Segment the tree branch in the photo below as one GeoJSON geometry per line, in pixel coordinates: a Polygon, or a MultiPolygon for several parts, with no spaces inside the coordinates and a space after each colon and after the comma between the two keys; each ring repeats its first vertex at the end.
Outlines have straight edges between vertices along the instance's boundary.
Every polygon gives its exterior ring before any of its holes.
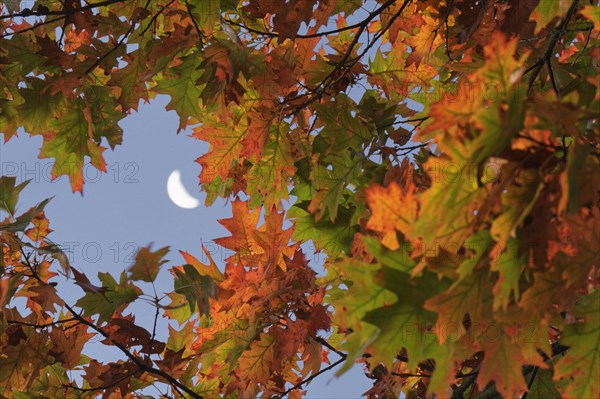
{"type": "Polygon", "coordinates": [[[321,343],[321,344],[337,354],[341,357],[344,357],[348,355],[344,353],[335,348],[330,344],[323,338],[319,336],[316,336],[315,339],[317,342],[321,343]]]}
{"type": "Polygon", "coordinates": [[[451,399],[462,399],[464,396],[464,394],[469,387],[474,384],[477,378],[480,368],[479,364],[468,377],[465,377],[459,386],[453,390],[453,395],[452,393],[451,399]]]}
{"type": "MultiPolygon", "coordinates": [[[[353,24],[346,26],[340,28],[327,31],[310,34],[299,34],[294,37],[300,39],[305,39],[321,37],[342,32],[359,28],[364,25],[366,20],[353,24]]],[[[276,33],[267,31],[261,31],[250,27],[235,21],[228,19],[224,19],[223,21],[229,24],[245,29],[249,32],[257,34],[274,38],[276,37],[280,37],[280,35],[276,33]]]]}
{"type": "MultiPolygon", "coordinates": [[[[350,60],[349,59],[354,47],[357,45],[362,34],[367,28],[369,23],[396,2],[393,0],[389,0],[370,14],[366,19],[361,22],[358,30],[348,48],[340,60],[335,63],[335,68],[313,89],[309,89],[311,93],[305,93],[294,98],[294,100],[306,96],[310,96],[307,100],[300,104],[291,111],[288,115],[293,115],[322,97],[330,87],[348,74],[351,69],[366,53],[383,34],[389,29],[391,25],[411,2],[413,0],[405,0],[400,8],[388,22],[375,36],[366,46],[364,50],[356,57],[350,60]],[[335,79],[334,77],[339,70],[344,70],[335,79]]],[[[285,105],[289,100],[279,103],[279,107],[285,105]]]]}
{"type": "MultiPolygon", "coordinates": [[[[80,315],[69,305],[65,301],[64,305],[67,310],[71,313],[76,320],[97,332],[104,337],[116,347],[140,369],[154,375],[162,378],[175,388],[185,392],[191,397],[195,399],[203,399],[203,397],[181,383],[176,379],[170,375],[152,366],[151,360],[145,361],[132,354],[124,345],[112,339],[106,331],[80,315]]],[[[43,285],[49,285],[40,278],[37,272],[31,263],[28,256],[25,253],[22,247],[19,248],[25,259],[25,263],[31,272],[34,278],[43,285]]]]}
{"type": "MultiPolygon", "coordinates": [[[[94,70],[106,57],[115,51],[121,46],[122,46],[125,41],[133,31],[135,27],[135,23],[131,23],[129,28],[115,46],[98,58],[91,66],[87,68],[84,74],[87,74],[94,70]]],[[[175,1],[173,0],[171,2],[161,8],[161,10],[156,14],[158,15],[169,5],[175,1]]],[[[150,3],[150,0],[147,0],[143,8],[147,9],[150,3]]],[[[142,36],[147,29],[152,23],[152,20],[143,32],[142,30],[142,36]]]]}
{"type": "Polygon", "coordinates": [[[0,20],[5,19],[10,19],[20,17],[45,16],[49,16],[56,15],[65,17],[76,13],[100,7],[106,6],[117,3],[125,2],[127,0],[106,0],[96,3],[90,3],[84,6],[79,8],[75,8],[59,10],[50,10],[44,9],[32,10],[27,8],[20,12],[21,13],[16,13],[4,15],[0,15],[0,20]]]}
{"type": "Polygon", "coordinates": [[[540,59],[525,71],[524,75],[532,71],[533,72],[529,79],[527,92],[529,93],[543,66],[548,63],[554,51],[555,46],[562,38],[565,32],[567,26],[577,7],[579,0],[574,0],[569,9],[565,17],[553,33],[546,49],[540,59]]]}
{"type": "Polygon", "coordinates": [[[532,374],[530,379],[527,385],[527,392],[524,393],[521,397],[521,399],[526,399],[531,388],[535,379],[539,368],[538,367],[534,367],[532,371],[532,374]]]}
{"type": "Polygon", "coordinates": [[[428,374],[421,374],[405,373],[401,373],[391,372],[390,374],[394,376],[401,377],[413,377],[428,378],[432,376],[428,374]]]}
{"type": "Polygon", "coordinates": [[[190,1],[186,0],[185,1],[187,12],[190,18],[191,19],[197,33],[202,44],[205,38],[203,33],[199,26],[199,25],[194,16],[192,12],[192,7],[189,2],[190,1]]]}
{"type": "MultiPolygon", "coordinates": [[[[70,318],[47,323],[43,324],[38,324],[25,322],[14,320],[7,320],[5,321],[9,324],[18,325],[32,327],[32,328],[41,329],[49,327],[57,326],[61,324],[70,322],[74,321],[78,321],[79,320],[77,318],[73,317],[74,318],[70,318]]],[[[82,323],[77,322],[77,325],[82,323]]]]}
{"type": "Polygon", "coordinates": [[[561,94],[557,84],[551,63],[551,58],[550,58],[546,60],[547,67],[549,74],[553,90],[554,90],[559,100],[561,98],[561,94]]]}
{"type": "Polygon", "coordinates": [[[69,384],[63,384],[63,387],[80,391],[81,392],[93,392],[103,390],[110,389],[116,386],[123,381],[131,377],[137,373],[142,370],[138,369],[127,373],[108,384],[96,387],[86,388],[77,387],[77,386],[69,384]]]}
{"type": "Polygon", "coordinates": [[[19,34],[34,30],[38,28],[39,27],[60,21],[67,18],[67,15],[63,15],[56,18],[37,23],[34,25],[24,29],[7,33],[0,35],[0,38],[3,38],[11,36],[17,34],[19,34]]]}
{"type": "Polygon", "coordinates": [[[302,387],[303,385],[308,383],[320,375],[332,369],[346,360],[347,356],[345,353],[342,357],[332,364],[327,367],[322,369],[318,372],[298,383],[279,395],[278,398],[281,399],[286,396],[291,392],[302,387]]]}
{"type": "MultiPolygon", "coordinates": [[[[353,50],[363,33],[367,28],[370,22],[393,4],[395,3],[395,0],[389,0],[369,15],[369,17],[362,21],[359,29],[341,60],[337,64],[338,68],[346,66],[345,64],[353,50]]],[[[362,54],[358,56],[346,70],[347,70],[357,62],[363,56],[370,46],[368,46],[362,54]]],[[[395,18],[392,18],[388,23],[386,28],[381,30],[379,33],[383,34],[389,27],[395,18]]],[[[335,69],[323,80],[322,85],[324,86],[323,82],[331,78],[335,74],[335,69]]],[[[405,7],[412,0],[405,0],[399,12],[401,13],[405,7]]],[[[378,39],[377,34],[371,43],[373,43],[378,39]]],[[[341,78],[341,76],[331,83],[332,84],[341,78]]]]}

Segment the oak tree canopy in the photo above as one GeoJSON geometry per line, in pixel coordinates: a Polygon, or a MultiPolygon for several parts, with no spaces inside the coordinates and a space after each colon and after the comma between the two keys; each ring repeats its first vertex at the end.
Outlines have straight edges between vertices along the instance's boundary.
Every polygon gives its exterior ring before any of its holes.
{"type": "Polygon", "coordinates": [[[204,398],[301,398],[312,380],[340,365],[339,374],[360,361],[374,384],[364,395],[373,398],[482,398],[600,398],[600,77],[600,8],[596,0],[370,0],[242,0],[37,0],[0,3],[0,131],[8,142],[21,131],[44,138],[39,157],[53,159],[52,178],[67,175],[73,192],[85,192],[82,170],[86,161],[105,173],[104,150],[118,151],[124,133],[117,123],[159,94],[169,96],[168,109],[178,113],[179,129],[209,144],[208,152],[198,155],[199,183],[210,205],[217,197],[229,198],[232,216],[219,222],[231,233],[215,242],[233,252],[222,272],[211,258],[207,265],[198,260],[202,250],[168,255],[170,248],[141,248],[132,264],[118,276],[102,273],[92,280],[53,243],[43,197],[31,210],[17,212],[18,197],[28,185],[9,176],[0,177],[0,209],[6,217],[0,223],[0,398],[145,398],[151,385],[168,386],[167,397],[204,398]],[[146,300],[157,324],[165,317],[177,325],[164,342],[137,322],[128,305],[146,300]],[[153,285],[168,256],[181,265],[172,267],[173,291],[159,294],[141,288],[153,285]],[[94,337],[123,354],[109,363],[88,358],[85,347],[94,337]],[[300,245],[309,241],[327,256],[325,277],[317,277],[300,245]],[[75,303],[66,302],[59,272],[79,286],[82,294],[75,303]]]}

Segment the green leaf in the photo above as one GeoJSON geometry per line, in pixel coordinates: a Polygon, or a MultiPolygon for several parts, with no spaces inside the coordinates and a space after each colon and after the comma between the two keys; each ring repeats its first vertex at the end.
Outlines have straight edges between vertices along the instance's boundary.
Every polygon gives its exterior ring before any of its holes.
{"type": "Polygon", "coordinates": [[[540,180],[538,170],[527,169],[520,172],[520,181],[514,183],[507,188],[507,192],[503,193],[502,198],[502,203],[504,207],[504,212],[497,218],[493,222],[491,228],[491,234],[501,247],[504,247],[509,237],[529,213],[536,201],[544,185],[540,180]]]}
{"type": "Polygon", "coordinates": [[[443,147],[443,153],[438,157],[430,157],[424,167],[433,180],[432,185],[422,196],[420,216],[413,228],[415,236],[422,237],[425,243],[435,243],[445,247],[453,243],[454,245],[463,242],[455,236],[464,233],[464,226],[468,225],[473,218],[473,206],[483,199],[487,195],[486,191],[479,188],[473,165],[468,156],[471,152],[469,146],[453,139],[448,135],[444,135],[438,142],[438,146],[443,147]],[[440,215],[440,209],[445,211],[440,215]]]}
{"type": "Polygon", "coordinates": [[[7,53],[6,58],[9,60],[13,61],[11,66],[17,68],[23,77],[46,63],[46,58],[38,53],[39,48],[40,46],[33,42],[30,36],[17,34],[19,35],[12,35],[9,40],[2,40],[2,50],[7,53]]]}
{"type": "Polygon", "coordinates": [[[199,25],[200,29],[212,31],[216,23],[220,22],[221,18],[221,0],[190,0],[189,2],[192,14],[199,25]]]}
{"type": "Polygon", "coordinates": [[[308,201],[293,205],[287,212],[287,217],[294,220],[294,228],[293,239],[300,242],[305,242],[311,239],[315,246],[315,252],[325,251],[329,259],[335,259],[342,254],[349,255],[352,242],[354,235],[358,230],[358,226],[352,224],[351,219],[352,214],[348,209],[340,206],[335,224],[327,219],[322,219],[316,222],[314,216],[307,211],[308,201]]]}
{"type": "Polygon", "coordinates": [[[415,367],[420,360],[419,355],[425,351],[424,347],[437,343],[437,337],[432,333],[426,331],[426,327],[433,324],[436,318],[435,313],[425,310],[423,306],[427,298],[447,287],[447,282],[439,282],[437,278],[432,272],[418,278],[411,279],[410,274],[384,266],[380,272],[380,278],[384,288],[393,293],[397,299],[395,303],[368,312],[363,319],[366,322],[377,326],[380,330],[372,344],[374,361],[380,361],[388,365],[392,363],[401,348],[405,348],[408,353],[409,360],[408,368],[415,367]]]}
{"type": "Polygon", "coordinates": [[[59,264],[67,277],[69,277],[71,272],[71,266],[67,256],[62,249],[58,245],[47,238],[44,238],[43,241],[44,245],[38,247],[26,242],[20,242],[20,244],[31,249],[39,254],[44,255],[49,255],[57,261],[59,262],[59,264]]]}
{"type": "Polygon", "coordinates": [[[111,149],[122,143],[123,130],[118,124],[127,114],[122,111],[117,109],[116,104],[116,99],[113,93],[113,88],[106,86],[93,85],[85,88],[86,100],[89,106],[93,128],[93,137],[96,142],[101,142],[102,138],[106,138],[111,149]]]}
{"type": "Polygon", "coordinates": [[[171,100],[165,109],[170,110],[174,110],[178,113],[180,121],[178,131],[185,129],[189,116],[198,116],[200,111],[200,97],[203,85],[197,87],[196,82],[202,76],[203,71],[198,68],[202,60],[197,54],[192,54],[181,58],[182,62],[177,66],[167,69],[164,73],[162,78],[154,89],[158,93],[167,94],[171,96],[171,100]]]}
{"type": "Polygon", "coordinates": [[[581,14],[583,15],[594,23],[594,29],[599,30],[600,30],[600,8],[598,5],[588,4],[581,10],[581,14]]]}
{"type": "Polygon", "coordinates": [[[573,377],[573,381],[567,385],[563,393],[563,399],[596,398],[600,397],[600,386],[597,381],[600,374],[600,319],[600,292],[596,291],[588,295],[582,296],[577,302],[573,313],[579,320],[566,326],[560,337],[560,343],[571,348],[556,362],[554,380],[573,377]]]}
{"type": "Polygon", "coordinates": [[[572,0],[540,0],[532,15],[533,19],[537,22],[535,30],[536,34],[556,18],[562,18],[566,13],[572,3],[572,0]]]}
{"type": "Polygon", "coordinates": [[[525,378],[528,382],[531,381],[529,390],[528,391],[527,399],[561,399],[561,396],[552,379],[553,375],[553,370],[549,369],[535,368],[535,370],[525,375],[525,378]]]}
{"type": "Polygon", "coordinates": [[[226,278],[223,274],[218,268],[215,262],[210,253],[202,243],[202,249],[208,260],[208,265],[201,262],[196,258],[190,254],[184,251],[179,251],[187,263],[195,267],[199,274],[208,276],[212,278],[215,283],[220,283],[226,278]]]}
{"type": "Polygon", "coordinates": [[[563,189],[563,196],[560,202],[559,212],[565,210],[560,208],[565,208],[571,214],[575,214],[580,206],[580,191],[582,187],[585,187],[587,182],[582,180],[586,178],[587,174],[581,172],[590,168],[589,164],[591,163],[589,159],[593,151],[592,147],[588,145],[584,145],[576,142],[568,146],[566,170],[564,171],[565,179],[562,181],[565,187],[563,189]]]}
{"type": "Polygon", "coordinates": [[[250,207],[255,207],[259,205],[264,205],[267,209],[273,204],[279,205],[280,201],[289,199],[288,190],[290,179],[294,174],[295,170],[289,139],[287,132],[290,129],[285,124],[285,128],[277,124],[272,124],[270,133],[271,139],[265,147],[261,160],[253,166],[248,173],[247,184],[247,191],[250,196],[250,207]]]}
{"type": "Polygon", "coordinates": [[[157,276],[161,266],[168,261],[163,259],[165,255],[169,252],[169,247],[164,247],[153,252],[151,250],[151,244],[147,247],[143,247],[136,253],[135,262],[128,270],[130,274],[130,279],[138,281],[153,282],[157,276]]]}
{"type": "Polygon", "coordinates": [[[249,349],[244,351],[238,360],[239,368],[239,372],[242,378],[246,380],[255,379],[262,381],[267,379],[272,374],[271,365],[276,355],[276,338],[272,335],[261,332],[260,335],[260,339],[251,343],[249,349]]]}
{"type": "MultiPolygon", "coordinates": [[[[17,273],[8,279],[4,278],[0,280],[0,307],[4,308],[11,300],[17,290],[22,283],[23,273],[17,273]]],[[[0,333],[2,333],[5,327],[4,323],[6,320],[0,319],[0,333]]],[[[4,269],[2,265],[0,265],[0,273],[3,274],[4,273],[4,269]]]]}
{"type": "Polygon", "coordinates": [[[518,249],[519,241],[513,238],[509,238],[506,248],[495,261],[491,262],[491,270],[499,272],[499,278],[493,289],[494,293],[494,309],[502,308],[506,310],[512,297],[517,303],[520,295],[519,286],[519,282],[522,268],[527,264],[527,259],[526,254],[518,255],[518,249]]]}
{"type": "Polygon", "coordinates": [[[35,379],[39,374],[40,369],[47,365],[47,343],[42,334],[33,333],[26,336],[21,332],[24,336],[19,339],[20,343],[16,345],[3,345],[2,354],[0,357],[0,393],[4,394],[9,393],[8,398],[13,390],[17,391],[21,390],[20,387],[24,387],[28,381],[35,379]]]}
{"type": "Polygon", "coordinates": [[[20,89],[20,93],[23,98],[24,102],[17,107],[18,112],[24,128],[30,134],[46,134],[53,120],[65,113],[68,104],[63,94],[60,92],[55,95],[51,95],[50,91],[42,92],[48,83],[40,79],[29,79],[26,88],[20,89]]]}
{"type": "Polygon", "coordinates": [[[335,222],[340,204],[342,203],[342,194],[347,191],[348,184],[355,181],[361,172],[361,167],[362,161],[361,154],[353,154],[349,151],[342,153],[335,153],[328,156],[311,170],[310,179],[317,192],[311,204],[311,212],[313,212],[317,221],[321,220],[327,211],[331,222],[335,222]]]}
{"type": "Polygon", "coordinates": [[[102,289],[100,292],[92,290],[88,291],[85,296],[81,298],[76,302],[75,306],[79,307],[84,311],[84,315],[88,316],[99,315],[98,322],[100,324],[105,321],[108,321],[116,311],[125,309],[126,306],[137,299],[142,292],[140,289],[128,281],[126,272],[121,272],[119,284],[109,273],[98,272],[98,277],[102,284],[102,289]]]}
{"type": "Polygon", "coordinates": [[[11,15],[13,13],[17,13],[20,11],[20,7],[21,1],[19,0],[7,0],[3,1],[4,6],[5,5],[11,15]]]}
{"type": "Polygon", "coordinates": [[[424,308],[438,313],[437,325],[443,328],[456,328],[460,331],[465,332],[463,324],[464,316],[468,313],[473,324],[472,330],[477,337],[479,334],[479,329],[485,328],[484,320],[488,320],[493,311],[492,304],[493,300],[491,282],[489,281],[487,269],[476,269],[469,277],[464,279],[460,283],[454,284],[447,291],[428,297],[424,304],[424,308]]]}
{"type": "Polygon", "coordinates": [[[176,330],[170,325],[168,326],[169,332],[169,336],[166,345],[167,349],[171,350],[174,352],[179,352],[183,350],[182,356],[186,357],[194,353],[190,348],[193,340],[197,338],[197,333],[194,327],[194,322],[187,322],[180,330],[176,330]]]}
{"type": "Polygon", "coordinates": [[[27,227],[35,216],[42,212],[45,207],[48,203],[53,197],[44,200],[34,207],[33,207],[26,212],[16,218],[14,222],[0,226],[0,231],[4,230],[11,232],[24,232],[27,227]]]}
{"type": "Polygon", "coordinates": [[[348,360],[337,374],[339,375],[354,365],[354,359],[362,356],[366,347],[376,335],[377,331],[376,326],[362,322],[366,313],[387,306],[393,302],[395,298],[394,294],[377,283],[377,272],[380,266],[370,264],[350,258],[339,264],[344,283],[350,287],[346,289],[335,289],[329,290],[330,301],[336,310],[334,317],[338,325],[352,329],[353,333],[346,337],[340,347],[349,352],[348,360]],[[339,291],[339,295],[335,295],[339,291]]]}
{"type": "Polygon", "coordinates": [[[488,251],[493,242],[488,230],[483,230],[474,234],[468,238],[464,245],[464,247],[470,250],[473,250],[474,254],[468,256],[466,260],[459,265],[458,270],[460,277],[457,281],[457,283],[470,276],[475,268],[481,261],[483,256],[488,254],[488,251]]]}
{"type": "Polygon", "coordinates": [[[259,335],[256,323],[251,323],[247,320],[243,319],[238,319],[227,325],[217,325],[212,328],[217,328],[212,338],[203,342],[199,350],[205,355],[202,361],[202,371],[209,370],[211,365],[216,363],[220,365],[225,364],[229,366],[225,368],[230,372],[234,371],[237,366],[237,362],[240,357],[249,347],[259,335]]]}
{"type": "Polygon", "coordinates": [[[185,296],[182,295],[175,292],[171,292],[166,295],[171,299],[171,303],[167,305],[160,305],[164,312],[164,316],[175,320],[180,324],[184,323],[191,318],[193,314],[190,310],[190,306],[186,303],[185,296]]]}
{"type": "MultiPolygon", "coordinates": [[[[325,142],[329,151],[333,153],[343,153],[347,148],[358,149],[362,145],[371,141],[374,136],[372,132],[376,130],[375,125],[367,122],[355,116],[359,113],[357,105],[350,97],[345,94],[341,93],[335,97],[335,101],[324,104],[318,104],[315,106],[316,110],[316,116],[323,127],[319,132],[317,137],[325,142]]],[[[321,152],[323,156],[326,153],[321,152]]]]}
{"type": "Polygon", "coordinates": [[[0,209],[9,213],[10,215],[14,215],[16,205],[18,201],[20,192],[26,187],[30,180],[24,181],[16,186],[16,177],[0,176],[0,209]]]}
{"type": "Polygon", "coordinates": [[[127,65],[113,73],[111,75],[108,85],[120,87],[121,91],[120,95],[117,100],[125,110],[132,109],[137,111],[140,99],[148,101],[148,90],[144,75],[148,73],[147,61],[149,54],[144,48],[145,43],[141,43],[139,49],[125,55],[123,60],[127,62],[127,65]]]}
{"type": "Polygon", "coordinates": [[[202,314],[209,314],[210,309],[208,299],[216,297],[216,287],[211,277],[206,275],[202,275],[197,271],[195,267],[189,264],[186,264],[181,267],[176,267],[171,269],[175,276],[174,286],[175,292],[184,295],[188,302],[191,311],[195,312],[196,308],[202,314]]]}
{"type": "Polygon", "coordinates": [[[363,236],[362,240],[365,246],[372,255],[381,263],[388,267],[404,273],[410,274],[416,265],[415,261],[412,260],[408,252],[409,248],[407,245],[400,245],[399,250],[392,251],[388,249],[376,238],[369,236],[363,236]]]}
{"type": "Polygon", "coordinates": [[[56,119],[52,119],[49,125],[49,133],[44,134],[44,141],[40,153],[40,158],[54,157],[56,161],[51,171],[52,179],[65,174],[70,177],[72,190],[82,192],[84,180],[82,171],[86,155],[91,158],[91,164],[101,171],[106,171],[106,165],[102,153],[106,149],[92,140],[93,130],[91,118],[85,115],[89,110],[80,98],[72,102],[67,112],[56,119]]]}
{"type": "Polygon", "coordinates": [[[369,65],[369,81],[383,88],[386,94],[394,98],[403,99],[403,95],[408,96],[412,78],[409,73],[405,68],[405,52],[400,48],[394,46],[385,55],[379,48],[369,65]],[[406,91],[398,93],[398,82],[402,82],[400,86],[406,91]]]}

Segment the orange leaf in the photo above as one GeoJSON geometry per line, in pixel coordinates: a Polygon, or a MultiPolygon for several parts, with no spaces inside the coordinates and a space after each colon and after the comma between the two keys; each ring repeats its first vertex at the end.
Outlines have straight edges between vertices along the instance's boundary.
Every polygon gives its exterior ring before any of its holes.
{"type": "Polygon", "coordinates": [[[367,223],[366,227],[372,230],[383,234],[382,244],[393,250],[400,248],[397,238],[396,231],[407,232],[416,218],[418,211],[418,203],[414,195],[414,186],[410,185],[405,191],[395,182],[391,182],[389,186],[385,187],[375,184],[366,189],[366,193],[367,201],[372,213],[371,217],[367,223]]]}

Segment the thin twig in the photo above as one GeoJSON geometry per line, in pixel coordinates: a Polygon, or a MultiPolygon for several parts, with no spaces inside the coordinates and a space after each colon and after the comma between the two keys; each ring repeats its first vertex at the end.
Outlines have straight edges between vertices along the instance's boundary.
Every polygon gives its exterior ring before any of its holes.
{"type": "MultiPolygon", "coordinates": [[[[115,46],[98,58],[91,66],[87,68],[84,74],[88,74],[96,68],[107,56],[111,54],[119,48],[125,41],[135,28],[135,23],[132,22],[129,28],[115,46]]],[[[144,7],[146,10],[149,5],[150,0],[147,0],[144,7]]]]}
{"type": "Polygon", "coordinates": [[[527,392],[524,393],[521,397],[521,399],[526,399],[535,379],[539,368],[537,366],[533,368],[531,377],[527,385],[527,392]]]}
{"type": "MultiPolygon", "coordinates": [[[[156,309],[154,317],[152,334],[149,347],[150,348],[152,349],[154,345],[156,334],[157,323],[160,309],[158,296],[156,291],[156,287],[155,286],[154,281],[152,281],[152,285],[154,292],[155,295],[153,299],[155,303],[156,309]]],[[[148,353],[146,357],[150,358],[151,353],[148,353]]]]}
{"type": "MultiPolygon", "coordinates": [[[[143,36],[146,33],[150,26],[151,26],[156,22],[158,17],[163,13],[165,9],[169,7],[176,0],[171,0],[171,1],[163,6],[161,6],[160,10],[154,15],[153,16],[147,26],[140,32],[139,36],[143,36]]],[[[148,4],[144,7],[146,8],[148,4]]]]}
{"type": "MultiPolygon", "coordinates": [[[[357,44],[362,34],[367,28],[370,22],[388,8],[395,3],[395,0],[389,0],[380,7],[374,11],[364,20],[363,20],[359,29],[341,60],[336,64],[341,67],[346,65],[344,65],[350,56],[354,48],[357,44]]],[[[325,80],[331,76],[333,76],[333,73],[331,73],[325,80]]],[[[411,0],[406,0],[405,4],[410,1],[411,0]]],[[[390,20],[388,25],[394,21],[390,20]]]]}
{"type": "Polygon", "coordinates": [[[428,378],[432,376],[428,374],[421,374],[405,373],[401,373],[391,372],[390,374],[394,376],[401,377],[405,377],[403,378],[410,377],[415,377],[428,378]]]}
{"type": "Polygon", "coordinates": [[[562,147],[549,144],[543,142],[531,137],[518,133],[517,132],[516,137],[530,141],[539,145],[543,147],[550,148],[556,150],[558,150],[562,148],[562,147]]]}
{"type": "Polygon", "coordinates": [[[342,357],[328,367],[322,369],[318,372],[298,383],[279,395],[278,398],[281,399],[288,395],[291,392],[297,389],[300,389],[303,385],[308,383],[320,375],[332,369],[340,364],[345,361],[347,356],[345,354],[342,357]]]}
{"type": "Polygon", "coordinates": [[[98,58],[96,60],[91,66],[87,68],[84,74],[88,74],[89,73],[97,67],[107,56],[111,54],[119,48],[124,42],[131,33],[136,25],[132,24],[127,31],[115,46],[113,47],[98,58]]]}
{"type": "Polygon", "coordinates": [[[379,126],[378,127],[379,129],[383,129],[389,127],[394,126],[398,124],[414,122],[423,122],[431,117],[427,116],[426,116],[424,117],[414,118],[397,121],[385,125],[379,126]]]}
{"type": "Polygon", "coordinates": [[[480,368],[479,364],[468,377],[464,378],[460,385],[454,389],[451,399],[462,399],[464,394],[469,387],[474,384],[477,378],[480,368]]]}
{"type": "Polygon", "coordinates": [[[325,339],[319,336],[316,336],[315,339],[317,341],[329,349],[337,354],[341,357],[347,356],[348,355],[340,351],[327,342],[325,339]]]}
{"type": "MultiPolygon", "coordinates": [[[[365,20],[354,24],[331,30],[309,34],[299,34],[295,36],[295,38],[302,39],[316,38],[339,33],[346,31],[355,29],[361,27],[365,22],[365,20]]],[[[228,19],[222,20],[227,23],[247,30],[248,32],[273,38],[280,37],[280,35],[276,33],[267,31],[261,31],[235,21],[228,19]]]]}
{"type": "MultiPolygon", "coordinates": [[[[112,339],[108,333],[98,326],[84,318],[80,317],[80,321],[99,333],[107,339],[141,369],[149,373],[163,378],[168,381],[171,385],[180,389],[195,399],[203,399],[201,395],[199,395],[170,375],[146,363],[133,354],[120,343],[112,339]]],[[[67,304],[64,305],[72,314],[75,311],[67,304]]]]}
{"type": "Polygon", "coordinates": [[[116,386],[125,380],[131,377],[140,371],[142,371],[138,368],[135,370],[127,373],[108,384],[96,387],[84,388],[69,384],[63,384],[63,387],[76,390],[82,392],[93,392],[103,390],[110,389],[116,386]]]}
{"type": "Polygon", "coordinates": [[[185,0],[185,1],[187,12],[192,22],[199,37],[199,39],[202,44],[204,43],[204,35],[201,29],[200,28],[198,23],[192,12],[192,8],[188,0],[185,0]]]}
{"type": "Polygon", "coordinates": [[[583,48],[577,53],[577,55],[571,64],[573,66],[577,62],[581,55],[587,48],[588,47],[591,36],[593,30],[593,26],[592,26],[587,29],[588,31],[588,33],[585,40],[583,48]]]}
{"type": "Polygon", "coordinates": [[[405,147],[401,147],[395,148],[396,152],[403,151],[401,154],[397,154],[397,156],[404,156],[415,150],[420,149],[426,147],[431,144],[431,140],[427,142],[421,143],[416,145],[405,147]]]}
{"type": "MultiPolygon", "coordinates": [[[[406,7],[410,4],[412,0],[405,0],[399,10],[390,19],[386,25],[374,36],[373,40],[368,43],[363,51],[356,57],[349,59],[351,53],[370,22],[393,4],[396,0],[390,0],[374,11],[366,19],[362,21],[360,27],[341,60],[335,63],[335,68],[309,93],[300,95],[293,99],[297,99],[314,94],[292,110],[288,115],[294,115],[302,109],[321,98],[328,91],[326,90],[334,85],[348,74],[356,63],[362,58],[384,33],[388,30],[395,20],[399,17],[406,7]],[[335,79],[334,77],[339,70],[344,70],[335,79]]],[[[285,105],[283,101],[280,106],[285,105]]]]}
{"type": "MultiPolygon", "coordinates": [[[[100,327],[80,315],[69,305],[65,301],[64,305],[67,310],[73,315],[76,320],[97,332],[109,341],[113,345],[117,348],[137,366],[142,370],[149,373],[162,378],[166,380],[169,384],[175,388],[185,392],[191,397],[195,399],[203,399],[203,397],[184,385],[175,378],[159,369],[153,367],[151,361],[148,363],[131,353],[125,346],[111,338],[110,334],[100,327]]],[[[25,254],[24,249],[20,247],[21,252],[25,259],[25,263],[35,279],[43,285],[49,285],[41,279],[34,267],[29,260],[29,255],[25,254]]]]}
{"type": "Polygon", "coordinates": [[[24,29],[7,33],[0,35],[0,38],[3,38],[18,34],[24,33],[27,32],[32,31],[42,26],[43,26],[66,19],[68,17],[65,15],[56,18],[37,23],[36,24],[24,29]]]}
{"type": "MultiPolygon", "coordinates": [[[[58,325],[74,321],[78,321],[79,320],[77,318],[73,317],[74,318],[70,318],[42,324],[38,324],[25,322],[14,320],[7,320],[6,322],[9,324],[17,325],[26,326],[38,329],[41,329],[49,327],[58,326],[58,325]]],[[[77,322],[77,325],[82,323],[77,322]]]]}
{"type": "Polygon", "coordinates": [[[550,58],[546,60],[546,62],[551,82],[553,89],[556,93],[559,100],[561,99],[561,95],[560,91],[556,82],[555,76],[552,67],[551,62],[551,58],[550,58]]]}
{"type": "Polygon", "coordinates": [[[529,78],[527,92],[529,93],[542,68],[550,59],[554,51],[555,46],[562,38],[566,30],[568,24],[576,9],[579,0],[574,0],[569,9],[565,17],[553,33],[546,49],[538,61],[526,70],[524,74],[533,71],[533,72],[529,78]]]}

